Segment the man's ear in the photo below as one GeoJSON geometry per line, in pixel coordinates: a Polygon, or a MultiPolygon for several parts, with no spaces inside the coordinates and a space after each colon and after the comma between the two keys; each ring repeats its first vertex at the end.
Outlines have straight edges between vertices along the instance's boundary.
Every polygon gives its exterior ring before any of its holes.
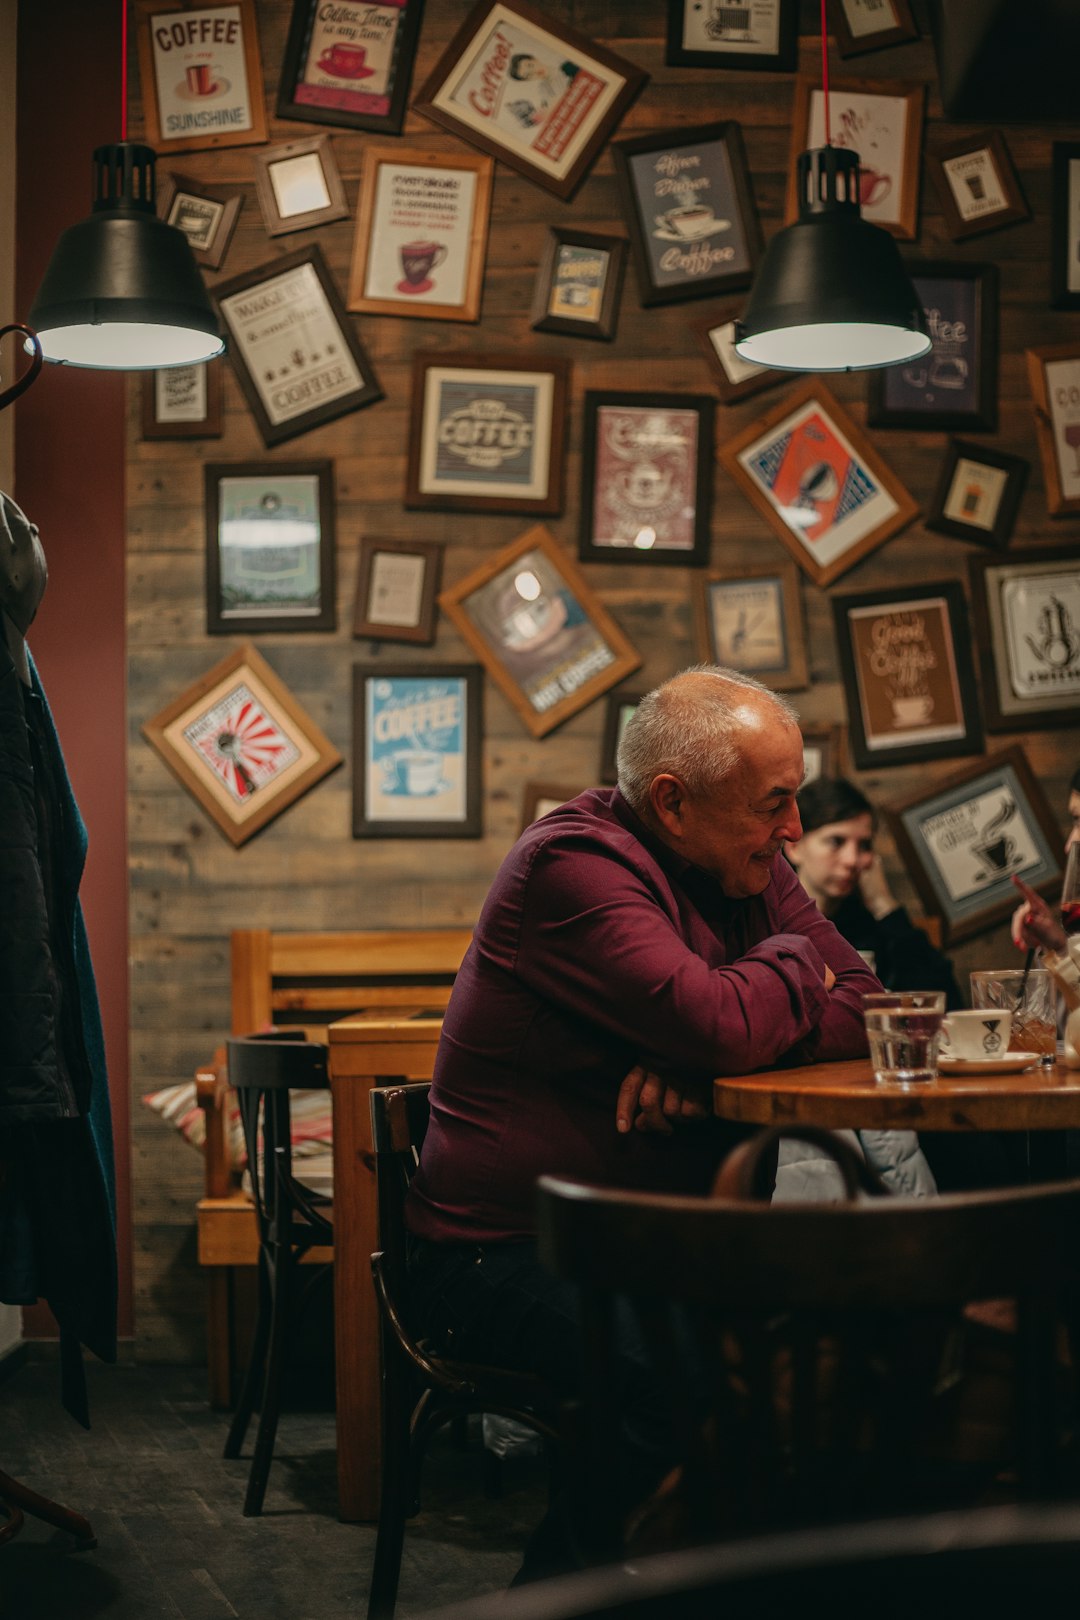
{"type": "Polygon", "coordinates": [[[680,839],[684,836],[685,822],[686,789],[680,779],[668,772],[655,776],[650,786],[650,804],[660,828],[673,839],[680,839]]]}

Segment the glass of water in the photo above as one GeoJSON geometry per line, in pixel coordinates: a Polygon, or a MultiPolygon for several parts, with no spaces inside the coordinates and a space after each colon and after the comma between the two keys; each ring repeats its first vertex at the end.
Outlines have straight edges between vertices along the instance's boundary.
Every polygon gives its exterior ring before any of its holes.
{"type": "Polygon", "coordinates": [[[933,1081],[937,1075],[938,1051],[945,1008],[945,993],[941,991],[885,991],[863,995],[864,1014],[874,1075],[877,1082],[906,1084],[933,1081]]]}

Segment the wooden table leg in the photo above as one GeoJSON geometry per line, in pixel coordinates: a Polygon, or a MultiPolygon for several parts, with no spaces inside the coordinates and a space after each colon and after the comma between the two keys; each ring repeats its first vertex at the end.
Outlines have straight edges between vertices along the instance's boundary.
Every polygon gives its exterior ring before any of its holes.
{"type": "Polygon", "coordinates": [[[340,1520],[350,1522],[376,1522],[378,1518],[381,1465],[378,1323],[370,1256],[377,1246],[377,1215],[368,1098],[376,1078],[351,1076],[333,1082],[333,1139],[335,1187],[348,1195],[334,1194],[334,1273],[337,1458],[340,1520]]]}

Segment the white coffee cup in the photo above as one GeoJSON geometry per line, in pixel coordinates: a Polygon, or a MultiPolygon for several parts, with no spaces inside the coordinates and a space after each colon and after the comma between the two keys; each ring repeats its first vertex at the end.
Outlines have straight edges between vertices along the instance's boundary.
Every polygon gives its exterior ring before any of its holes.
{"type": "Polygon", "coordinates": [[[979,1061],[1001,1057],[1008,1051],[1012,1024],[1012,1013],[1007,1010],[982,1008],[948,1013],[943,1021],[940,1053],[943,1057],[968,1061],[979,1061]]]}

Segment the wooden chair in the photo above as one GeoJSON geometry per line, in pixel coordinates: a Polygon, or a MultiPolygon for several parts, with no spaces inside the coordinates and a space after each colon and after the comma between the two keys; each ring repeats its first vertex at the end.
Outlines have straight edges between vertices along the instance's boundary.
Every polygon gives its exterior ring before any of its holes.
{"type": "Polygon", "coordinates": [[[550,1443],[556,1440],[560,1406],[551,1390],[532,1375],[457,1361],[438,1354],[414,1334],[408,1320],[404,1202],[428,1125],[428,1083],[373,1088],[370,1099],[377,1186],[380,1251],[372,1255],[372,1268],[380,1309],[382,1472],[379,1520],[367,1620],[392,1620],[396,1601],[406,1519],[419,1511],[419,1478],[426,1446],[439,1427],[471,1413],[493,1412],[527,1424],[550,1443]]]}
{"type": "Polygon", "coordinates": [[[1022,1496],[1039,1498],[1061,1487],[1059,1324],[1070,1323],[1080,1259],[1080,1183],[922,1200],[879,1198],[867,1203],[783,1205],[618,1193],[544,1177],[538,1185],[538,1249],[547,1266],[581,1287],[584,1358],[583,1453],[573,1471],[590,1553],[601,1563],[623,1551],[627,1511],[619,1506],[620,1424],[608,1376],[615,1300],[629,1300],[670,1393],[673,1446],[681,1470],[638,1516],[636,1545],[656,1549],[784,1526],[922,1509],[933,1503],[962,1502],[1002,1465],[1014,1468],[1022,1496]],[[997,1334],[966,1322],[964,1306],[986,1300],[1015,1300],[1016,1332],[997,1334]],[[949,1355],[960,1346],[970,1359],[966,1370],[949,1355]]]}
{"type": "Polygon", "coordinates": [[[290,1336],[301,1301],[297,1268],[307,1255],[317,1252],[327,1270],[333,1243],[332,1203],[293,1175],[289,1091],[329,1088],[326,1045],[307,1042],[301,1032],[288,1037],[257,1036],[227,1041],[228,1077],[238,1099],[247,1151],[247,1166],[259,1235],[259,1304],[250,1359],[224,1450],[225,1458],[239,1458],[253,1411],[258,1404],[259,1422],[243,1511],[245,1517],[261,1514],[280,1410],[282,1376],[290,1336]]]}

